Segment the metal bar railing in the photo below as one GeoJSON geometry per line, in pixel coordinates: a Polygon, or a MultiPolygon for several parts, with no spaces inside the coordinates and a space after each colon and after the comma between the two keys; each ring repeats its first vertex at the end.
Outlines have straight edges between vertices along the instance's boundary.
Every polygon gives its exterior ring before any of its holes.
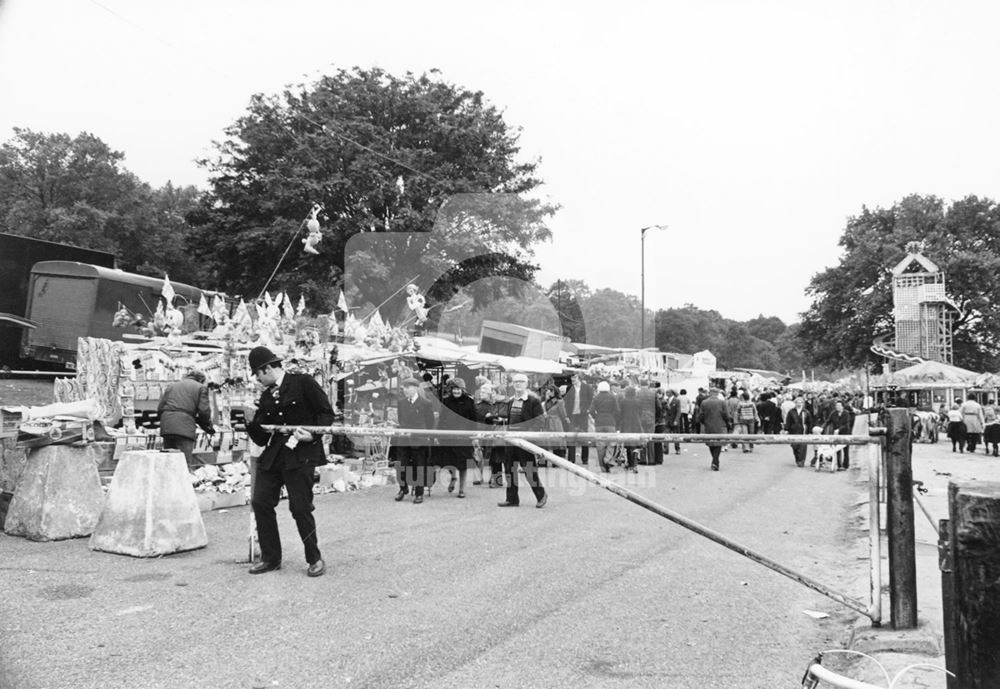
{"type": "MultiPolygon", "coordinates": [[[[884,437],[880,429],[873,429],[869,436],[824,435],[686,434],[638,433],[585,433],[518,430],[452,430],[404,429],[388,426],[300,426],[313,434],[336,434],[414,439],[460,439],[466,442],[488,439],[502,441],[543,457],[550,463],[578,476],[779,573],[828,597],[837,602],[870,618],[875,626],[881,625],[881,549],[879,504],[877,498],[884,437]],[[534,444],[558,439],[568,444],[596,441],[636,444],[651,442],[719,443],[752,442],[756,444],[832,444],[869,446],[870,495],[876,499],[870,501],[871,600],[869,604],[837,591],[801,573],[787,567],[620,485],[595,474],[534,444]]],[[[290,433],[299,426],[262,425],[265,431],[290,433]]]]}
{"type": "Polygon", "coordinates": [[[768,557],[732,540],[713,530],[616,483],[612,482],[527,441],[516,438],[506,438],[505,442],[545,458],[548,462],[566,470],[623,498],[729,549],[743,556],[816,591],[849,608],[868,616],[872,613],[872,607],[864,602],[839,592],[808,576],[783,565],[768,557]]]}

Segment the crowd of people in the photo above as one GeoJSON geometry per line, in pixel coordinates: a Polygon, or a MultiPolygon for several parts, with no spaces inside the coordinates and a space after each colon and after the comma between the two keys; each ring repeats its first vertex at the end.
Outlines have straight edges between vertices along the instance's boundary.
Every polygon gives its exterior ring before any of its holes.
{"type": "MultiPolygon", "coordinates": [[[[560,434],[565,432],[707,434],[793,434],[850,435],[862,398],[833,392],[807,395],[772,390],[753,391],[734,385],[725,394],[720,388],[699,388],[693,396],[685,389],[662,388],[659,383],[640,384],[637,379],[587,380],[579,373],[558,384],[552,378],[529,392],[527,376],[522,372],[501,386],[477,375],[472,393],[463,379],[446,377],[439,391],[428,378],[403,380],[398,419],[399,427],[448,430],[482,430],[502,425],[560,434]]],[[[407,440],[405,445],[398,441],[394,452],[400,486],[396,501],[412,494],[414,503],[422,503],[426,488],[434,484],[440,471],[449,472],[448,492],[464,499],[469,468],[475,472],[473,485],[506,486],[507,494],[501,506],[519,505],[517,468],[523,468],[540,507],[546,500],[534,455],[500,442],[439,439],[434,442],[407,440]]],[[[638,472],[637,464],[662,464],[671,449],[671,442],[597,441],[593,444],[567,444],[563,438],[540,438],[538,445],[572,462],[588,465],[593,454],[595,469],[608,474],[620,464],[626,472],[638,472]]],[[[709,442],[712,470],[719,470],[721,452],[730,448],[753,453],[754,442],[709,442]]],[[[837,470],[846,470],[850,465],[849,446],[835,448],[837,470]]],[[[795,466],[806,466],[808,446],[794,443],[792,449],[795,466]]],[[[677,441],[672,446],[677,455],[683,450],[677,441]]],[[[818,460],[815,447],[811,465],[818,460]]]]}
{"type": "Polygon", "coordinates": [[[967,452],[974,453],[981,441],[986,454],[995,457],[1000,456],[1000,415],[995,404],[982,405],[974,397],[969,396],[961,404],[955,403],[950,410],[941,412],[941,422],[946,424],[947,435],[952,444],[952,451],[962,453],[967,452]]]}

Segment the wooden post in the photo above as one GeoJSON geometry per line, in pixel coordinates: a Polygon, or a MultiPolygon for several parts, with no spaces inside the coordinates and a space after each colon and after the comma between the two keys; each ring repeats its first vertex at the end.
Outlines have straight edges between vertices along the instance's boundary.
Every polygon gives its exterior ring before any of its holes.
{"type": "Polygon", "coordinates": [[[947,670],[957,676],[947,675],[947,689],[957,689],[958,662],[956,645],[957,637],[957,621],[955,617],[955,593],[953,571],[954,555],[951,538],[949,520],[942,518],[939,522],[939,563],[942,591],[942,623],[945,652],[945,665],[947,670]]]}
{"type": "Polygon", "coordinates": [[[956,659],[957,689],[994,689],[1000,686],[1000,571],[1000,482],[955,482],[949,483],[949,512],[953,555],[954,609],[956,621],[956,659]]]}
{"type": "Polygon", "coordinates": [[[909,629],[917,627],[917,604],[914,515],[911,455],[912,446],[910,414],[907,409],[891,408],[886,416],[887,451],[886,463],[887,521],[886,527],[888,538],[890,594],[890,619],[893,629],[909,629]]]}

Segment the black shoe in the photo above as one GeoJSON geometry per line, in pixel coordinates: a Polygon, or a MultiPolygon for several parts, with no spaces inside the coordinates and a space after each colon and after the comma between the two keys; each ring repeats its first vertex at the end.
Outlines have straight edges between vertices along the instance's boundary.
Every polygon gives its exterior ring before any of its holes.
{"type": "Polygon", "coordinates": [[[308,577],[315,577],[322,576],[326,571],[326,567],[324,562],[321,558],[315,562],[309,565],[307,572],[308,577]]]}
{"type": "Polygon", "coordinates": [[[457,480],[455,477],[452,477],[449,482],[448,489],[447,489],[449,493],[450,493],[454,492],[457,480]]]}
{"type": "Polygon", "coordinates": [[[395,497],[394,500],[398,502],[398,501],[402,501],[407,494],[409,492],[405,489],[400,489],[400,490],[395,497]]]}
{"type": "Polygon", "coordinates": [[[424,499],[423,495],[418,495],[414,497],[413,503],[416,504],[420,504],[422,503],[424,499]]]}
{"type": "Polygon", "coordinates": [[[711,466],[711,470],[714,471],[719,471],[719,465],[713,463],[711,466]]]}
{"type": "Polygon", "coordinates": [[[547,498],[548,498],[547,494],[548,493],[544,494],[542,498],[537,502],[536,507],[540,509],[544,507],[547,503],[547,498]]]}
{"type": "Polygon", "coordinates": [[[517,503],[513,503],[506,501],[497,504],[498,507],[516,507],[520,505],[517,503]]]}
{"type": "Polygon", "coordinates": [[[260,574],[280,569],[281,565],[280,561],[274,563],[264,562],[260,562],[253,565],[251,567],[248,571],[251,574],[260,574]]]}

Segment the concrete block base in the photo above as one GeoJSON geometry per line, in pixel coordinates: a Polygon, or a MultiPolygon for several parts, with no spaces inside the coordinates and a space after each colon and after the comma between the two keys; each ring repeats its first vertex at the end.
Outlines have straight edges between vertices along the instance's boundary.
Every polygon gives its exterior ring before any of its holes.
{"type": "Polygon", "coordinates": [[[90,549],[140,557],[152,557],[200,548],[207,546],[207,535],[184,455],[180,452],[133,451],[124,453],[115,470],[104,507],[90,541],[90,549]]]}
{"type": "Polygon", "coordinates": [[[104,496],[94,456],[90,446],[50,445],[31,450],[7,511],[4,527],[5,533],[39,541],[47,541],[89,536],[96,526],[104,501],[104,496]]]}

